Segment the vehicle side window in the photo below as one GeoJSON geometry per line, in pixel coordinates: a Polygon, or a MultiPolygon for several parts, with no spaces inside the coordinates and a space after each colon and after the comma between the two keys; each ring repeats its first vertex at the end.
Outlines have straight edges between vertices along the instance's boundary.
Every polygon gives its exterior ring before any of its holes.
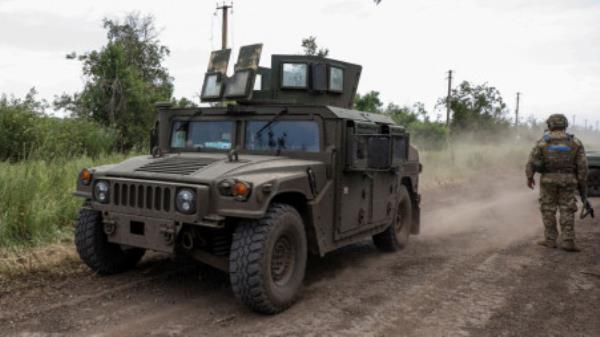
{"type": "Polygon", "coordinates": [[[394,160],[403,160],[407,159],[407,141],[405,137],[394,137],[393,140],[393,156],[394,160]]]}
{"type": "Polygon", "coordinates": [[[307,64],[301,63],[284,63],[282,69],[281,88],[292,88],[302,89],[307,88],[308,84],[308,68],[307,64]]]}

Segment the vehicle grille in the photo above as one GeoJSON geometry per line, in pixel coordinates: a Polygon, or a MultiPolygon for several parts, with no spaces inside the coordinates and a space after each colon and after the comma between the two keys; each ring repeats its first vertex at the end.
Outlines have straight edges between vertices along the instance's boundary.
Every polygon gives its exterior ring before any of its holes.
{"type": "Polygon", "coordinates": [[[158,173],[169,174],[188,175],[193,173],[213,162],[215,160],[210,160],[203,158],[175,157],[171,157],[169,158],[161,159],[147,164],[135,170],[137,171],[158,173]]]}
{"type": "Polygon", "coordinates": [[[173,202],[175,191],[175,187],[156,186],[138,183],[117,181],[112,183],[112,189],[113,193],[111,201],[114,206],[132,208],[136,208],[142,210],[146,210],[164,212],[170,212],[174,207],[173,202]]]}

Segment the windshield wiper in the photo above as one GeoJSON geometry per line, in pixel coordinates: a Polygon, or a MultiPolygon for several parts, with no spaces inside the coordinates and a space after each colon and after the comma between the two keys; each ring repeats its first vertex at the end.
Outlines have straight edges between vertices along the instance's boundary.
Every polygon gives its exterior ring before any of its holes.
{"type": "Polygon", "coordinates": [[[282,116],[288,112],[288,110],[286,107],[279,112],[261,128],[255,133],[255,137],[258,138],[261,136],[262,132],[263,132],[279,119],[282,116]]]}

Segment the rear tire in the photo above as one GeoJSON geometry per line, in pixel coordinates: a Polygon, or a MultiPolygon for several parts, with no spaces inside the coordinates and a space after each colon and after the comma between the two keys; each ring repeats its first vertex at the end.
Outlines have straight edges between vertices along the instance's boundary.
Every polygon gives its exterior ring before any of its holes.
{"type": "Polygon", "coordinates": [[[237,298],[252,310],[264,314],[276,314],[291,306],[296,300],[304,279],[307,256],[307,243],[303,221],[296,209],[288,205],[276,203],[270,206],[264,218],[256,221],[246,221],[239,224],[234,232],[229,261],[229,271],[232,288],[237,298]]]}
{"type": "Polygon", "coordinates": [[[412,204],[409,193],[405,186],[401,184],[399,193],[400,197],[399,203],[392,224],[383,232],[373,236],[373,241],[376,247],[381,250],[387,252],[394,252],[404,249],[408,243],[410,233],[412,225],[412,204]]]}
{"type": "Polygon", "coordinates": [[[600,196],[600,169],[594,168],[589,171],[588,178],[588,192],[589,196],[593,197],[597,197],[600,196]]]}
{"type": "Polygon", "coordinates": [[[123,272],[134,268],[143,256],[146,250],[139,248],[123,249],[120,245],[109,242],[103,228],[101,212],[84,208],[80,210],[76,223],[75,236],[75,244],[79,255],[82,261],[91,269],[95,272],[102,275],[108,275],[123,272]]]}

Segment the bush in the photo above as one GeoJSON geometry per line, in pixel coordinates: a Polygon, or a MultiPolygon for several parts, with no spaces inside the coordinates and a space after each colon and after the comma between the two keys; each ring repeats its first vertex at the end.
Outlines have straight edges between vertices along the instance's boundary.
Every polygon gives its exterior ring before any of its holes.
{"type": "Polygon", "coordinates": [[[35,101],[33,91],[23,100],[14,99],[8,100],[4,95],[0,100],[0,160],[16,161],[26,159],[34,159],[53,160],[59,158],[87,155],[95,158],[103,154],[112,152],[115,136],[112,130],[100,126],[96,123],[85,119],[57,118],[44,115],[42,103],[35,101]]]}
{"type": "Polygon", "coordinates": [[[448,130],[444,124],[433,122],[425,122],[417,121],[409,124],[409,131],[411,135],[411,139],[420,149],[427,150],[439,150],[443,149],[447,146],[448,138],[448,130]]]}
{"type": "Polygon", "coordinates": [[[72,232],[72,224],[82,200],[73,196],[78,174],[82,168],[96,166],[105,163],[117,162],[124,159],[126,155],[101,156],[95,160],[88,157],[82,157],[75,159],[57,159],[52,161],[38,160],[27,160],[16,163],[0,162],[0,246],[13,245],[34,245],[54,240],[72,232]]]}
{"type": "Polygon", "coordinates": [[[29,158],[50,160],[60,158],[68,158],[86,155],[96,159],[101,155],[111,153],[115,144],[115,138],[114,131],[100,126],[94,122],[81,119],[63,119],[48,117],[43,117],[38,120],[35,127],[35,131],[38,137],[38,143],[29,153],[29,158]]]}

